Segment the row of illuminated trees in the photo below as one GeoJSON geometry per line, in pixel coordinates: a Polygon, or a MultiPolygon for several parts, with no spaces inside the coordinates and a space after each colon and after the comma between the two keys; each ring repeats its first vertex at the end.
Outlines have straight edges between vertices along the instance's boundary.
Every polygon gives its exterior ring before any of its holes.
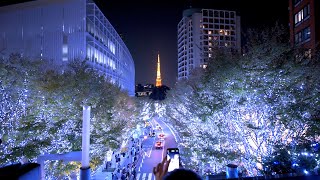
{"type": "Polygon", "coordinates": [[[168,93],[167,98],[162,104],[167,109],[162,113],[178,132],[181,139],[180,146],[183,150],[182,157],[186,167],[218,173],[224,171],[229,163],[238,165],[245,175],[254,175],[263,173],[268,174],[276,173],[280,174],[289,173],[308,174],[319,170],[320,158],[319,144],[320,126],[320,64],[316,54],[312,60],[296,54],[296,50],[290,48],[287,43],[283,43],[282,38],[284,34],[282,30],[276,27],[263,31],[253,31],[248,39],[247,53],[241,55],[232,53],[219,49],[209,63],[206,69],[195,69],[193,75],[188,79],[180,82],[168,93]]]}
{"type": "MultiPolygon", "coordinates": [[[[101,76],[87,66],[85,62],[78,61],[74,61],[70,63],[63,68],[51,62],[26,59],[22,58],[18,55],[12,55],[11,58],[0,60],[0,137],[2,141],[0,155],[0,164],[3,165],[10,163],[22,161],[35,161],[39,155],[48,154],[64,153],[81,150],[82,110],[82,105],[88,105],[92,107],[91,116],[91,149],[90,147],[91,167],[93,170],[99,165],[104,163],[106,153],[109,149],[116,150],[139,121],[139,103],[120,90],[120,88],[111,83],[103,76],[101,76]]],[[[60,161],[52,161],[46,164],[46,170],[47,180],[51,177],[62,177],[80,169],[80,163],[67,163],[60,161]]]]}

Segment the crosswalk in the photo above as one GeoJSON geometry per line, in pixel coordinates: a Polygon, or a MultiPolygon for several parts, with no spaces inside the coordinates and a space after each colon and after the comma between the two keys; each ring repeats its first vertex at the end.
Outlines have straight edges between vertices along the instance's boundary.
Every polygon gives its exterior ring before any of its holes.
{"type": "Polygon", "coordinates": [[[135,180],[155,180],[155,175],[154,177],[153,173],[137,173],[136,178],[135,180]]]}

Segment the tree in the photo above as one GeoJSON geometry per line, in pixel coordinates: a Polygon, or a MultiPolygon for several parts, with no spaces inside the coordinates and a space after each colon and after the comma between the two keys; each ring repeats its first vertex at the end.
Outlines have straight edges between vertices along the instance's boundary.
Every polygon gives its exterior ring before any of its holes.
{"type": "MultiPolygon", "coordinates": [[[[65,67],[63,72],[57,71],[62,68],[55,64],[51,64],[47,61],[40,61],[25,59],[15,55],[8,60],[4,59],[0,64],[1,71],[0,76],[1,93],[0,97],[1,101],[1,130],[0,135],[3,142],[4,151],[0,153],[2,164],[13,162],[26,158],[33,162],[40,155],[46,153],[53,154],[81,150],[81,139],[82,105],[88,105],[92,106],[91,131],[91,167],[93,170],[104,161],[105,152],[109,149],[114,149],[120,146],[128,133],[137,123],[136,118],[138,109],[135,106],[135,102],[124,92],[118,87],[89,67],[85,62],[79,61],[73,61],[65,67]]],[[[64,176],[75,170],[78,170],[79,163],[70,163],[62,166],[60,161],[51,161],[47,166],[48,177],[56,176],[64,176]]]]}
{"type": "Polygon", "coordinates": [[[268,156],[264,158],[263,163],[264,166],[263,173],[269,175],[276,173],[277,174],[283,174],[294,173],[300,175],[315,174],[320,171],[320,167],[318,165],[319,159],[320,157],[319,144],[311,141],[303,141],[305,142],[299,141],[301,142],[293,142],[289,144],[275,144],[273,153],[268,156]]]}
{"type": "Polygon", "coordinates": [[[164,100],[166,97],[167,91],[171,89],[167,86],[163,85],[158,87],[157,86],[153,88],[152,92],[149,97],[150,99],[157,100],[164,100]]]}
{"type": "Polygon", "coordinates": [[[208,163],[213,165],[217,171],[222,171],[228,163],[244,164],[251,174],[257,173],[262,167],[263,159],[273,153],[279,140],[284,144],[303,139],[316,141],[319,136],[319,120],[319,92],[319,61],[315,60],[296,61],[292,51],[286,42],[283,42],[283,31],[277,27],[257,33],[252,36],[246,55],[242,56],[219,50],[208,64],[207,68],[202,72],[196,72],[194,76],[187,80],[178,82],[177,86],[168,94],[167,105],[167,117],[178,132],[181,139],[180,145],[185,149],[188,156],[184,157],[190,166],[208,163]]]}

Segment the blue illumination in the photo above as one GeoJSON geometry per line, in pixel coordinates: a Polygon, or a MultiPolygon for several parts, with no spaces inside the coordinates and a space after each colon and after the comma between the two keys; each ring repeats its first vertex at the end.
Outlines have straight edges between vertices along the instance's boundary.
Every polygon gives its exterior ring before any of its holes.
{"type": "MultiPolygon", "coordinates": [[[[79,1],[70,1],[69,3],[59,2],[57,6],[54,2],[49,2],[45,5],[38,5],[38,2],[28,2],[27,8],[14,8],[15,4],[10,6],[11,11],[1,11],[0,18],[0,22],[7,22],[8,18],[12,22],[10,25],[0,26],[0,34],[5,34],[5,39],[10,39],[5,50],[1,53],[6,54],[17,53],[17,48],[22,55],[29,58],[40,58],[43,60],[52,60],[60,64],[76,59],[87,60],[88,64],[98,71],[107,76],[113,76],[116,80],[116,85],[128,91],[129,95],[134,96],[135,80],[135,71],[134,62],[130,52],[126,45],[108,20],[95,4],[90,0],[83,0],[79,1]],[[67,11],[71,7],[74,9],[83,9],[80,11],[67,11]],[[97,19],[96,23],[92,22],[91,18],[97,19]],[[28,38],[23,37],[28,33],[28,38]],[[33,44],[29,47],[25,44],[33,44]],[[82,20],[78,19],[83,16],[82,20]]],[[[24,6],[23,3],[18,6],[24,6]]]]}

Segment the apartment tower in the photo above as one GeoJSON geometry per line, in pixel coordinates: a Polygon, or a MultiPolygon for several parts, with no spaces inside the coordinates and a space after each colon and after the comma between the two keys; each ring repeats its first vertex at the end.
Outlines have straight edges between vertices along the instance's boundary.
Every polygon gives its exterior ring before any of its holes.
{"type": "Polygon", "coordinates": [[[183,16],[177,27],[178,31],[178,41],[177,39],[178,47],[178,80],[188,78],[193,68],[199,67],[206,68],[209,60],[213,55],[215,48],[227,48],[231,50],[240,51],[241,46],[240,23],[240,17],[236,15],[236,11],[207,9],[199,9],[191,8],[183,11],[183,16]]]}
{"type": "Polygon", "coordinates": [[[320,44],[320,0],[289,0],[289,8],[290,41],[292,47],[300,47],[307,50],[306,53],[310,55],[318,48],[319,50],[320,44]]]}

